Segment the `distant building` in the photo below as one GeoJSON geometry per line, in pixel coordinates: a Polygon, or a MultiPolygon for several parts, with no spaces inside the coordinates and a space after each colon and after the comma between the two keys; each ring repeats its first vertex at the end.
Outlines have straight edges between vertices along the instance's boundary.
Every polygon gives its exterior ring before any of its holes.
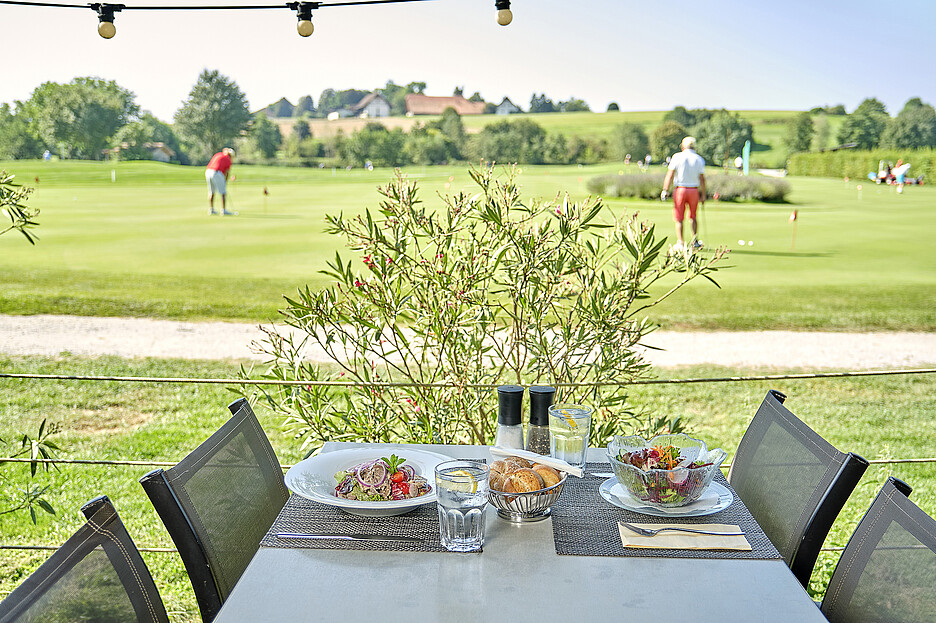
{"type": "Polygon", "coordinates": [[[365,96],[356,104],[350,107],[349,109],[353,116],[372,118],[379,117],[386,117],[390,116],[390,104],[382,95],[375,93],[370,93],[365,96]]]}
{"type": "Polygon", "coordinates": [[[162,142],[151,142],[144,144],[144,147],[150,151],[152,160],[163,162],[169,162],[175,155],[174,151],[162,142]]]}
{"type": "Polygon", "coordinates": [[[280,100],[258,111],[254,114],[263,114],[269,118],[283,118],[292,117],[294,112],[295,108],[286,98],[281,98],[280,100]]]}
{"type": "Polygon", "coordinates": [[[506,97],[504,97],[503,101],[496,107],[495,112],[498,115],[505,115],[518,113],[522,112],[520,108],[514,104],[506,97]]]}
{"type": "Polygon", "coordinates": [[[446,108],[452,108],[460,115],[484,114],[485,102],[472,102],[461,96],[436,97],[419,94],[407,94],[405,98],[406,112],[407,116],[422,115],[441,115],[446,108]]]}

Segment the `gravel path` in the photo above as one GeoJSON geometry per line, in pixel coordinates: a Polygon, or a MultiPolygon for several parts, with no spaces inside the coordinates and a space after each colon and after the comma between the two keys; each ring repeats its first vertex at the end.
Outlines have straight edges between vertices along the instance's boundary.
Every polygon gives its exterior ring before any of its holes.
{"type": "MultiPolygon", "coordinates": [[[[680,332],[658,331],[648,337],[647,344],[663,350],[647,350],[646,357],[653,365],[661,367],[702,364],[714,364],[738,367],[764,367],[818,369],[880,369],[936,366],[936,333],[847,333],[768,331],[746,332],[680,332]]],[[[263,359],[250,346],[264,337],[257,325],[216,322],[183,322],[130,318],[108,318],[41,315],[35,316],[0,316],[0,352],[5,354],[53,356],[63,352],[87,356],[106,355],[192,359],[263,359]]],[[[307,357],[317,361],[329,361],[322,351],[310,349],[307,357]]]]}

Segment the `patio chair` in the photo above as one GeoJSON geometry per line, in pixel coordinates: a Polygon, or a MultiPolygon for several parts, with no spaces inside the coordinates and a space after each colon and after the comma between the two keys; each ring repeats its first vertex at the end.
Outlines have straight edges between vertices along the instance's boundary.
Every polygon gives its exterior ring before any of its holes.
{"type": "Polygon", "coordinates": [[[782,405],[786,395],[770,389],[739,444],[727,479],[803,586],[807,586],[820,549],[836,517],[868,466],[868,462],[858,455],[837,450],[782,405]]]}
{"type": "Polygon", "coordinates": [[[932,623],[936,618],[936,521],[908,499],[911,488],[900,480],[889,478],[854,532],[834,571],[820,608],[831,623],[855,623],[867,621],[878,623],[932,623]]]}
{"type": "Polygon", "coordinates": [[[85,504],[81,509],[88,521],[0,604],[0,623],[18,623],[56,621],[135,621],[139,623],[168,623],[168,618],[158,591],[144,562],[108,498],[103,495],[85,504]]]}
{"type": "Polygon", "coordinates": [[[241,399],[228,406],[234,416],[208,439],[175,466],[166,470],[158,469],[145,475],[140,481],[178,549],[192,584],[203,621],[211,622],[226,598],[256,552],[262,539],[288,498],[280,465],[269,442],[247,401],[241,399]]]}

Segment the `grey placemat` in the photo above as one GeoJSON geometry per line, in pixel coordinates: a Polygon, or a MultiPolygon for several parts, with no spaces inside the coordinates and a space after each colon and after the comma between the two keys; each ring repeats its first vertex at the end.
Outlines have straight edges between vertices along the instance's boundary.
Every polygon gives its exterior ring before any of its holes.
{"type": "MultiPolygon", "coordinates": [[[[597,491],[605,479],[586,476],[585,478],[569,478],[558,502],[552,508],[553,535],[556,552],[561,555],[616,556],[683,558],[754,559],[770,560],[782,558],[733,489],[734,500],[728,508],[708,516],[679,518],[678,522],[688,524],[711,523],[735,524],[740,526],[752,548],[752,551],[623,548],[618,528],[618,521],[645,523],[671,523],[673,518],[645,515],[616,507],[603,499],[597,491]]],[[[609,463],[588,463],[586,473],[611,471],[609,463]]],[[[726,479],[719,471],[714,479],[730,489],[726,479]]]]}
{"type": "Polygon", "coordinates": [[[260,543],[262,547],[355,550],[429,552],[446,552],[440,543],[437,504],[425,504],[403,515],[384,517],[363,517],[349,514],[335,507],[319,503],[296,495],[292,495],[260,543]],[[323,533],[393,535],[410,536],[425,539],[420,543],[385,541],[308,540],[304,539],[280,539],[274,535],[281,532],[304,533],[323,533]]]}

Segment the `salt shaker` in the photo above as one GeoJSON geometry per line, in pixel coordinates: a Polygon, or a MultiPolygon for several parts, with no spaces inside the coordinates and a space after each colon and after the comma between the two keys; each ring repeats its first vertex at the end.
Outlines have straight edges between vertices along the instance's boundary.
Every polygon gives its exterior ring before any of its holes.
{"type": "Polygon", "coordinates": [[[530,422],[528,428],[526,450],[543,455],[550,455],[550,439],[548,415],[548,409],[553,403],[556,389],[549,386],[531,386],[529,390],[530,396],[530,422]]]}
{"type": "Polygon", "coordinates": [[[516,385],[505,385],[497,388],[498,396],[498,424],[495,439],[495,446],[523,449],[522,410],[522,404],[524,388],[516,385]]]}

